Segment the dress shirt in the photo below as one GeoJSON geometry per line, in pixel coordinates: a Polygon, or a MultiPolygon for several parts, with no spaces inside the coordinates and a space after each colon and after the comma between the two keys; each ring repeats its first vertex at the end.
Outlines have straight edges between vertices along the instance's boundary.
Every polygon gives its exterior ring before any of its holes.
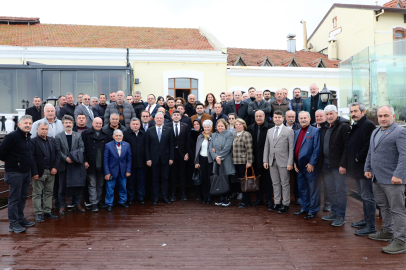
{"type": "Polygon", "coordinates": [[[146,110],[150,112],[151,114],[153,112],[157,104],[156,103],[152,105],[150,105],[148,104],[146,108],[146,110]]]}
{"type": "Polygon", "coordinates": [[[281,130],[283,125],[278,126],[275,126],[274,134],[273,135],[273,139],[276,139],[274,138],[279,137],[281,130]],[[278,127],[278,132],[276,136],[275,132],[276,134],[276,128],[278,127]]]}
{"type": "Polygon", "coordinates": [[[206,157],[208,156],[208,152],[207,150],[209,141],[208,143],[208,140],[204,139],[202,143],[202,145],[200,151],[200,156],[206,157]]]}
{"type": "Polygon", "coordinates": [[[177,123],[173,122],[173,125],[174,135],[176,135],[175,128],[177,124],[177,131],[178,129],[177,133],[179,137],[180,131],[180,122],[177,123]]]}

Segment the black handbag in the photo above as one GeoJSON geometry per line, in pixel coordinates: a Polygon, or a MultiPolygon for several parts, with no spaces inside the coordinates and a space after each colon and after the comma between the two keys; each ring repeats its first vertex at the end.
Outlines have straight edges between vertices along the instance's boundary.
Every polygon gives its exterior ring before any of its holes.
{"type": "Polygon", "coordinates": [[[198,168],[194,170],[192,177],[192,181],[195,186],[201,185],[202,183],[201,171],[200,168],[198,168]]]}
{"type": "Polygon", "coordinates": [[[229,192],[230,190],[228,179],[228,176],[224,174],[223,165],[220,165],[219,167],[218,175],[214,175],[210,177],[211,186],[210,190],[210,194],[213,195],[222,195],[229,192]]]}

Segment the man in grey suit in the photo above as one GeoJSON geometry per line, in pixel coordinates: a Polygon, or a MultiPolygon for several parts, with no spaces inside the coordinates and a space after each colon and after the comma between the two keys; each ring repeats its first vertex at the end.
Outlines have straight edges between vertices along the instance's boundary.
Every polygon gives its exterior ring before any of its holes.
{"type": "Polygon", "coordinates": [[[90,103],[90,96],[86,94],[82,96],[82,104],[75,107],[74,116],[76,120],[77,118],[77,116],[81,113],[85,114],[86,118],[86,126],[87,128],[91,128],[92,127],[92,123],[94,119],[94,116],[91,104],[90,103]]]}
{"type": "Polygon", "coordinates": [[[265,169],[269,168],[273,184],[274,194],[274,204],[268,211],[278,211],[279,214],[287,213],[289,209],[290,199],[290,175],[289,171],[293,169],[294,131],[283,125],[284,116],[282,111],[278,110],[274,112],[273,118],[275,125],[272,129],[268,130],[265,145],[263,159],[265,169]],[[281,194],[283,198],[281,206],[281,194]]]}
{"type": "Polygon", "coordinates": [[[261,110],[265,113],[265,119],[269,119],[269,117],[271,113],[271,108],[270,104],[263,99],[263,95],[262,91],[257,90],[255,93],[255,101],[251,102],[248,106],[248,113],[249,119],[248,117],[250,124],[256,123],[255,122],[255,115],[256,111],[261,110]]]}
{"type": "Polygon", "coordinates": [[[59,191],[58,195],[60,204],[60,208],[59,215],[65,215],[66,211],[66,195],[73,197],[75,208],[78,212],[85,212],[84,208],[80,205],[82,193],[82,188],[85,184],[86,179],[85,175],[80,174],[80,170],[77,170],[76,167],[68,166],[74,163],[71,158],[71,154],[77,150],[81,151],[83,158],[84,146],[80,133],[72,131],[74,121],[72,116],[65,115],[62,119],[64,131],[56,135],[55,139],[57,152],[56,156],[59,165],[57,169],[59,174],[59,191]]]}
{"type": "Polygon", "coordinates": [[[370,140],[370,145],[364,169],[366,178],[373,180],[373,191],[377,205],[380,207],[382,218],[382,225],[381,229],[378,233],[370,234],[369,238],[374,240],[391,242],[388,246],[382,248],[383,252],[391,254],[406,253],[406,218],[405,199],[406,169],[406,129],[394,123],[395,117],[395,113],[393,107],[387,106],[381,106],[378,111],[378,122],[381,127],[373,130],[370,140]]]}

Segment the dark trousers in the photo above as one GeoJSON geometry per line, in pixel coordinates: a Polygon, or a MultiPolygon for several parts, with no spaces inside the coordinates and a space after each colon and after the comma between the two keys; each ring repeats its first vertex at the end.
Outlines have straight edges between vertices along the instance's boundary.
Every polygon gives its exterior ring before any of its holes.
{"type": "Polygon", "coordinates": [[[75,205],[75,206],[79,206],[81,201],[82,191],[82,187],[67,187],[67,170],[58,173],[59,175],[59,191],[58,195],[60,206],[66,208],[66,197],[67,195],[74,199],[73,200],[75,205]]]}
{"type": "MultiPolygon", "coordinates": [[[[247,164],[235,164],[236,175],[237,179],[243,178],[245,177],[246,165],[247,164]]],[[[248,192],[243,192],[243,197],[241,201],[241,203],[243,203],[247,205],[251,205],[251,194],[248,192]]],[[[251,169],[249,169],[248,176],[251,175],[251,169]]]]}
{"type": "Polygon", "coordinates": [[[59,174],[58,172],[55,176],[53,191],[54,204],[55,208],[59,208],[60,204],[59,203],[58,192],[59,194],[59,174]]]}
{"type": "Polygon", "coordinates": [[[296,200],[301,197],[300,196],[300,195],[298,183],[298,178],[297,178],[298,176],[295,170],[291,170],[291,175],[293,179],[293,185],[294,183],[293,193],[294,197],[296,200]]]}
{"type": "Polygon", "coordinates": [[[132,168],[131,171],[131,176],[127,178],[127,185],[128,201],[134,201],[135,199],[135,191],[137,185],[137,198],[139,201],[144,200],[145,194],[145,179],[146,171],[145,167],[143,168],[132,168]]]}
{"type": "Polygon", "coordinates": [[[202,193],[204,198],[211,198],[210,189],[211,187],[210,178],[213,174],[213,163],[209,163],[208,161],[208,157],[199,156],[199,160],[200,168],[202,179],[202,183],[201,187],[202,193]]]}
{"type": "Polygon", "coordinates": [[[157,200],[159,197],[159,184],[161,181],[161,187],[162,195],[164,198],[168,198],[168,184],[169,168],[169,164],[163,164],[161,160],[160,158],[157,164],[152,164],[152,175],[153,181],[152,185],[153,191],[153,200],[157,200]]]}
{"type": "Polygon", "coordinates": [[[361,196],[363,204],[364,219],[367,225],[367,227],[372,228],[376,228],[376,220],[375,216],[376,212],[376,203],[373,191],[373,182],[369,179],[355,179],[358,194],[361,196]]]}
{"type": "Polygon", "coordinates": [[[318,175],[318,183],[322,186],[323,190],[324,204],[328,203],[329,204],[330,202],[327,189],[323,174],[324,173],[320,170],[320,171],[318,175]]]}
{"type": "Polygon", "coordinates": [[[265,191],[266,195],[265,199],[267,203],[272,203],[273,199],[272,200],[273,188],[272,182],[269,171],[262,167],[258,168],[259,167],[254,167],[254,171],[256,176],[260,176],[259,181],[259,189],[260,190],[256,191],[256,196],[258,201],[263,201],[264,187],[265,185],[265,191]]]}
{"type": "Polygon", "coordinates": [[[175,158],[173,163],[170,167],[170,190],[172,194],[175,194],[176,192],[177,179],[179,179],[181,192],[186,194],[186,164],[188,164],[184,161],[184,157],[181,156],[178,150],[179,149],[175,149],[175,158]]]}
{"type": "Polygon", "coordinates": [[[297,174],[297,180],[300,193],[301,210],[306,211],[314,215],[320,210],[320,184],[318,180],[317,172],[313,171],[312,173],[308,173],[307,171],[303,172],[299,171],[297,174]]]}
{"type": "Polygon", "coordinates": [[[10,225],[15,224],[24,220],[24,210],[29,190],[29,187],[31,179],[31,172],[26,172],[22,173],[18,172],[6,172],[4,179],[5,183],[9,185],[8,211],[8,217],[10,221],[10,225]]]}
{"type": "Polygon", "coordinates": [[[339,174],[339,168],[329,168],[327,163],[323,163],[323,174],[324,178],[327,188],[331,205],[332,212],[341,217],[345,218],[347,203],[348,196],[346,184],[346,174],[339,174]]]}

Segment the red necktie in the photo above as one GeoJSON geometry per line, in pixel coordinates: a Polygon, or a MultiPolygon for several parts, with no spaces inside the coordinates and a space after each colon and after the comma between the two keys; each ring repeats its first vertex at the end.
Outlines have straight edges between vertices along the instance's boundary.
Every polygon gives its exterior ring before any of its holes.
{"type": "Polygon", "coordinates": [[[117,143],[117,146],[120,147],[120,143],[117,143]]]}
{"type": "Polygon", "coordinates": [[[149,113],[150,111],[151,105],[149,105],[148,110],[149,113]]]}

